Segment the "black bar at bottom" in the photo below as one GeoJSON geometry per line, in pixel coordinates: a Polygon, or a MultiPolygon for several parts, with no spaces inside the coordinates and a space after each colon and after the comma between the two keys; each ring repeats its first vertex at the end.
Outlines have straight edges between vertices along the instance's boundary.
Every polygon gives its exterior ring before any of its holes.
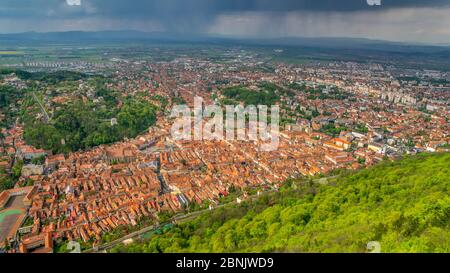
{"type": "Polygon", "coordinates": [[[43,266],[48,269],[52,265],[56,268],[68,268],[72,271],[82,272],[96,270],[103,273],[106,268],[113,268],[127,273],[136,272],[268,272],[309,272],[309,268],[319,272],[326,269],[351,271],[363,272],[369,269],[384,272],[388,269],[400,269],[404,272],[410,269],[415,269],[419,266],[426,264],[432,266],[445,266],[449,258],[449,254],[290,254],[273,253],[275,254],[41,254],[0,254],[0,263],[4,266],[8,264],[12,266],[19,265],[21,269],[28,267],[35,269],[43,266]],[[164,269],[168,271],[159,271],[155,269],[164,269]],[[425,260],[431,260],[430,264],[425,260]]]}

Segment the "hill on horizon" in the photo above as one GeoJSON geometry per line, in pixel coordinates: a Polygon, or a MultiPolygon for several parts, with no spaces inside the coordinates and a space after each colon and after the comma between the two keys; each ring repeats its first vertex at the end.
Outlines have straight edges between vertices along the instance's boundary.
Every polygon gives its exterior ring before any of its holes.
{"type": "Polygon", "coordinates": [[[0,41],[12,44],[16,43],[20,44],[35,43],[42,44],[55,42],[64,43],[105,42],[150,42],[155,41],[178,42],[206,42],[232,44],[256,45],[265,46],[314,46],[326,48],[349,48],[372,49],[417,52],[438,52],[444,50],[450,50],[450,45],[423,44],[391,41],[363,38],[331,37],[288,37],[266,38],[250,38],[228,36],[181,33],[159,32],[146,32],[131,30],[113,30],[109,31],[76,31],[54,32],[29,32],[0,34],[0,41]]]}
{"type": "MultiPolygon", "coordinates": [[[[305,60],[332,61],[345,61],[366,63],[370,62],[407,68],[426,69],[446,71],[450,71],[450,46],[419,44],[415,44],[359,38],[325,38],[288,37],[272,38],[250,38],[178,33],[158,32],[122,31],[69,31],[67,32],[32,32],[5,34],[0,34],[0,49],[7,50],[14,50],[18,48],[53,47],[70,47],[77,46],[82,47],[87,46],[92,47],[114,46],[131,50],[135,47],[145,47],[173,45],[185,47],[196,46],[223,48],[234,47],[244,48],[257,51],[279,60],[294,63],[305,60]],[[283,49],[281,53],[276,49],[283,49]]],[[[32,57],[33,49],[25,57],[32,57]]]]}

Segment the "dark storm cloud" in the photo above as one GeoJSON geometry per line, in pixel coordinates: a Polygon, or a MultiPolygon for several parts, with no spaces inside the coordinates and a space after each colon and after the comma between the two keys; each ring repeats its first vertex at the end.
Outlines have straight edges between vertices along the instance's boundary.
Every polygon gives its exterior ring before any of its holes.
{"type": "MultiPolygon", "coordinates": [[[[91,3],[96,7],[103,12],[121,16],[134,15],[138,15],[145,16],[150,14],[155,15],[164,15],[168,14],[183,15],[201,13],[205,15],[227,12],[261,11],[268,12],[291,11],[351,11],[368,10],[373,8],[368,5],[366,0],[135,0],[131,1],[119,0],[83,0],[87,3],[91,3]]],[[[434,7],[448,5],[450,4],[450,0],[382,0],[382,8],[409,7],[434,7]]]]}
{"type": "MultiPolygon", "coordinates": [[[[8,18],[20,20],[21,19],[38,19],[55,17],[62,16],[69,17],[84,16],[89,15],[87,11],[86,6],[68,6],[66,0],[0,0],[0,18],[8,18]]],[[[84,1],[90,6],[89,2],[96,2],[94,1],[84,1]]]]}
{"type": "Polygon", "coordinates": [[[280,13],[293,12],[346,12],[371,11],[375,12],[379,11],[397,8],[420,7],[441,7],[450,5],[450,0],[382,0],[382,6],[378,7],[369,6],[366,0],[135,0],[131,1],[117,0],[85,0],[85,3],[90,3],[96,10],[98,16],[110,17],[126,19],[131,18],[154,19],[160,22],[164,28],[170,31],[179,31],[202,32],[220,15],[224,14],[250,12],[255,12],[266,13],[268,17],[275,13],[279,17],[280,13]]]}
{"type": "MultiPolygon", "coordinates": [[[[377,7],[369,6],[366,0],[81,0],[81,5],[69,6],[65,0],[0,0],[0,32],[11,32],[35,30],[40,31],[121,29],[134,29],[148,31],[163,30],[173,32],[196,33],[234,34],[260,36],[293,35],[313,34],[324,35],[336,33],[348,36],[362,36],[359,34],[369,33],[368,27],[373,27],[372,34],[367,37],[383,37],[383,33],[395,26],[399,34],[404,33],[405,39],[410,34],[426,32],[428,28],[436,28],[441,35],[446,35],[449,31],[446,11],[450,10],[450,0],[381,0],[382,5],[377,7]],[[362,27],[366,14],[375,24],[362,27]],[[414,17],[422,17],[424,22],[420,22],[414,17]],[[335,26],[342,26],[342,31],[335,26]],[[349,28],[348,35],[345,28],[349,28]]],[[[388,33],[387,38],[396,37],[396,33],[388,33]]]]}
{"type": "MultiPolygon", "coordinates": [[[[183,0],[179,1],[175,0],[157,0],[155,1],[140,1],[143,2],[152,2],[159,6],[165,7],[162,2],[168,3],[167,7],[172,7],[176,6],[181,10],[192,8],[199,8],[213,13],[218,12],[226,12],[259,11],[271,12],[284,11],[296,11],[300,10],[305,11],[351,11],[368,10],[372,8],[368,5],[366,0],[183,0]]],[[[408,7],[432,7],[448,5],[450,1],[448,0],[383,0],[382,3],[383,8],[408,7]]]]}
{"type": "MultiPolygon", "coordinates": [[[[134,0],[130,1],[124,0],[84,0],[85,4],[90,4],[97,9],[98,15],[124,17],[145,17],[152,16],[170,21],[185,17],[200,16],[207,18],[213,17],[219,14],[234,12],[289,12],[296,11],[347,12],[367,10],[374,10],[374,7],[368,5],[366,0],[134,0]]],[[[379,9],[386,9],[404,7],[437,7],[450,5],[450,0],[382,0],[382,5],[379,9]]]]}
{"type": "MultiPolygon", "coordinates": [[[[33,16],[37,17],[58,16],[80,16],[93,15],[105,17],[126,17],[131,18],[152,16],[165,19],[169,21],[184,17],[196,16],[213,17],[219,14],[231,12],[246,12],[250,11],[261,12],[315,11],[327,12],[358,11],[375,9],[368,5],[366,0],[130,0],[82,0],[82,6],[68,6],[65,0],[1,0],[0,7],[0,15],[4,17],[18,17],[33,16]]],[[[401,7],[437,7],[450,5],[450,0],[381,0],[383,5],[379,8],[385,9],[401,7]]]]}

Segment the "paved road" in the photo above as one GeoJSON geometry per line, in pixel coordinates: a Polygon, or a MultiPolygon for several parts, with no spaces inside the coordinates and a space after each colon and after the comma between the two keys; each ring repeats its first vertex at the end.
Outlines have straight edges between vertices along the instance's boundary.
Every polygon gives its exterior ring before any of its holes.
{"type": "Polygon", "coordinates": [[[34,92],[32,92],[32,95],[33,97],[39,105],[44,116],[45,116],[46,120],[46,122],[49,122],[50,120],[50,118],[48,114],[38,98],[34,92]]]}

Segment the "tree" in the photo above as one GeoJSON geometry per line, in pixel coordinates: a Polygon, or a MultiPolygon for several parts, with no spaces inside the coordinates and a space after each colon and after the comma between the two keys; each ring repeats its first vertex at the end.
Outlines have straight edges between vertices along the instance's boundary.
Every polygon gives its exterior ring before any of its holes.
{"type": "Polygon", "coordinates": [[[45,160],[46,157],[43,155],[32,159],[32,164],[39,165],[40,165],[44,164],[45,160]]]}
{"type": "Polygon", "coordinates": [[[21,172],[24,164],[23,160],[17,160],[12,168],[12,175],[14,179],[18,179],[21,175],[21,172]]]}

